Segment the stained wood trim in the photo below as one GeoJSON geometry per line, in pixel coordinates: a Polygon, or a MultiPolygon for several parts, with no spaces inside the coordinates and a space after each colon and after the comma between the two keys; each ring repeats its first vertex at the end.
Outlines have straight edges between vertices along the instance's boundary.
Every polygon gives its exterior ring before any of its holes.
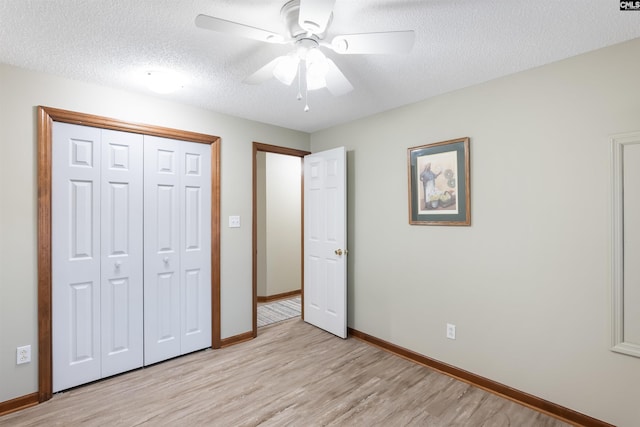
{"type": "Polygon", "coordinates": [[[304,320],[305,318],[304,305],[304,262],[305,258],[304,254],[305,218],[304,211],[305,213],[304,196],[304,156],[300,157],[301,167],[300,185],[301,215],[301,236],[300,245],[301,249],[300,256],[301,269],[300,273],[301,275],[300,279],[301,287],[301,303],[300,307],[301,311],[301,319],[304,320]]]}
{"type": "Polygon", "coordinates": [[[152,125],[150,125],[123,121],[116,119],[87,114],[48,107],[40,106],[50,117],[54,121],[62,122],[114,130],[156,136],[199,143],[214,144],[220,142],[220,138],[216,136],[152,125]]]}
{"type": "Polygon", "coordinates": [[[52,130],[54,121],[83,125],[99,128],[163,137],[199,143],[210,144],[212,148],[212,191],[211,234],[212,254],[211,267],[212,311],[212,348],[221,347],[220,268],[220,138],[216,136],[150,125],[127,122],[115,119],[47,107],[38,106],[38,153],[37,157],[38,173],[38,346],[38,400],[42,402],[52,398],[52,325],[51,228],[51,189],[52,173],[51,166],[52,130]]]}
{"type": "Polygon", "coordinates": [[[230,337],[221,340],[221,346],[222,348],[248,341],[254,338],[253,333],[252,331],[250,331],[230,337]]]}
{"type": "Polygon", "coordinates": [[[52,308],[51,231],[51,175],[52,125],[53,119],[43,107],[38,107],[38,152],[37,156],[38,174],[38,256],[38,351],[38,372],[39,386],[38,393],[40,402],[46,401],[52,397],[52,308]]]}
{"type": "Polygon", "coordinates": [[[221,155],[220,138],[212,145],[211,162],[212,191],[211,204],[211,270],[212,292],[211,296],[212,300],[211,304],[212,316],[212,348],[217,349],[221,348],[221,263],[220,259],[221,247],[221,216],[220,211],[221,189],[221,155]]]}
{"type": "Polygon", "coordinates": [[[525,406],[572,424],[587,427],[616,427],[610,424],[573,410],[548,401],[505,385],[420,354],[357,330],[348,327],[348,334],[362,341],[409,360],[428,367],[447,375],[525,406]]]}
{"type": "Polygon", "coordinates": [[[258,296],[257,298],[257,302],[262,303],[268,302],[285,299],[293,296],[300,295],[301,295],[302,290],[300,289],[301,290],[296,290],[268,296],[258,296]]]}
{"type": "Polygon", "coordinates": [[[286,155],[303,158],[305,156],[311,154],[311,152],[297,149],[267,144],[256,142],[253,143],[255,151],[260,151],[286,155]]]}
{"type": "MultiPolygon", "coordinates": [[[[253,309],[252,317],[252,333],[253,338],[257,337],[257,306],[258,302],[257,289],[257,160],[256,156],[258,151],[300,157],[301,165],[301,225],[302,229],[301,238],[301,286],[304,282],[304,183],[304,178],[303,157],[311,153],[307,151],[255,142],[253,142],[252,159],[252,300],[253,309]]],[[[301,292],[301,318],[304,319],[304,293],[302,287],[301,292]]]]}
{"type": "Polygon", "coordinates": [[[23,409],[39,404],[39,392],[35,392],[30,394],[12,399],[4,402],[0,402],[0,416],[23,409]]]}
{"type": "Polygon", "coordinates": [[[258,301],[257,292],[257,278],[258,272],[257,261],[257,231],[258,227],[257,222],[258,213],[257,202],[257,153],[259,150],[255,141],[252,148],[252,329],[251,333],[253,338],[257,337],[257,305],[258,301]]]}

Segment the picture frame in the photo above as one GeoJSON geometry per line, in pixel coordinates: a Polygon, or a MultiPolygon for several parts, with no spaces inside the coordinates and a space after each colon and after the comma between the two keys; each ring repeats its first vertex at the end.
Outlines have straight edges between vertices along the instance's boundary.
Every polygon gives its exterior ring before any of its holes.
{"type": "Polygon", "coordinates": [[[409,223],[411,225],[469,226],[471,222],[470,209],[470,166],[469,149],[470,141],[468,137],[461,138],[408,148],[409,223]]]}

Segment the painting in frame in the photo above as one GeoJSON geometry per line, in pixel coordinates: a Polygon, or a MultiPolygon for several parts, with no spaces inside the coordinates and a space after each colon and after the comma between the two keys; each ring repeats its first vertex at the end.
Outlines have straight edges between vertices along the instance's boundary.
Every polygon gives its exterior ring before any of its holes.
{"type": "Polygon", "coordinates": [[[470,226],[470,182],[469,137],[464,137],[410,148],[408,149],[409,193],[409,223],[413,225],[443,225],[470,226]]]}

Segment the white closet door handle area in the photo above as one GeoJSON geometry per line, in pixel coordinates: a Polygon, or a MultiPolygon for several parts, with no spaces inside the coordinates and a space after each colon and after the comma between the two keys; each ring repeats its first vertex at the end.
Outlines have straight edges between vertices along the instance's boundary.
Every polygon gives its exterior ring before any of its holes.
{"type": "Polygon", "coordinates": [[[163,262],[166,264],[170,263],[169,262],[169,257],[165,256],[163,259],[163,262]]]}
{"type": "Polygon", "coordinates": [[[119,270],[122,264],[121,261],[116,261],[115,264],[115,269],[118,270],[119,270]]]}

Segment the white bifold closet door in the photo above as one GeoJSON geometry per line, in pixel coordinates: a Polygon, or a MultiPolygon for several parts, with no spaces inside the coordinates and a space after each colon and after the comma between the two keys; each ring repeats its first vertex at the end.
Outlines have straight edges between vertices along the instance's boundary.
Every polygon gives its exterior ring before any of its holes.
{"type": "Polygon", "coordinates": [[[55,392],[183,354],[211,346],[211,145],[201,144],[54,122],[52,148],[52,292],[53,388],[55,392]]]}
{"type": "Polygon", "coordinates": [[[144,291],[145,365],[211,346],[211,161],[211,145],[179,141],[145,135],[145,186],[144,203],[146,212],[144,225],[145,239],[144,247],[145,277],[144,291]]]}
{"type": "Polygon", "coordinates": [[[143,314],[141,309],[143,300],[142,168],[143,164],[143,136],[139,135],[54,122],[52,160],[52,261],[53,392],[58,391],[141,366],[143,361],[143,314]]]}

